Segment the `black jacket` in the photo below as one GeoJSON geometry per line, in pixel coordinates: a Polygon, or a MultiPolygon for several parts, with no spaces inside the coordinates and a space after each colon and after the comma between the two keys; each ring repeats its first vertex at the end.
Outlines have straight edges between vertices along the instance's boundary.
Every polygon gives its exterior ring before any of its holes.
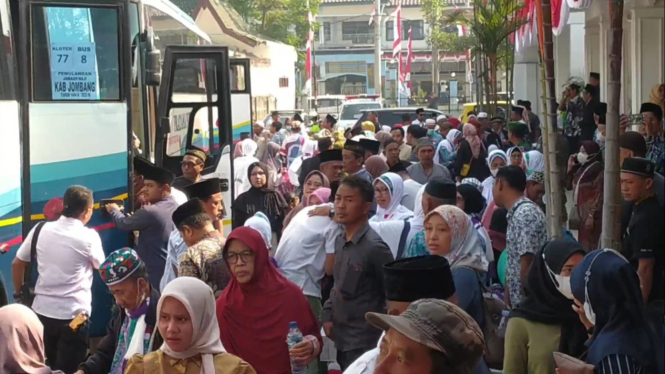
{"type": "MultiPolygon", "coordinates": [[[[111,367],[115,353],[121,327],[126,317],[125,309],[119,309],[109,322],[107,329],[107,335],[102,339],[97,347],[97,352],[91,356],[83,363],[78,368],[87,374],[106,374],[110,372],[111,367]]],[[[149,349],[149,351],[154,351],[160,348],[163,342],[163,338],[160,335],[156,325],[157,317],[157,306],[160,296],[159,291],[153,287],[151,291],[148,309],[145,319],[146,327],[151,328],[153,332],[149,349]]]]}

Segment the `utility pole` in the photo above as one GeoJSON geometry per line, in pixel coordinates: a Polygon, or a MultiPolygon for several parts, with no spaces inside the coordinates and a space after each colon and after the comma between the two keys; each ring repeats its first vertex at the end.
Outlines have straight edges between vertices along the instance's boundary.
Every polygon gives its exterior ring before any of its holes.
{"type": "Polygon", "coordinates": [[[381,57],[382,51],[381,29],[382,25],[382,13],[381,0],[375,0],[376,17],[374,23],[374,41],[375,47],[374,80],[375,92],[381,97],[383,96],[382,87],[382,61],[381,57]]]}

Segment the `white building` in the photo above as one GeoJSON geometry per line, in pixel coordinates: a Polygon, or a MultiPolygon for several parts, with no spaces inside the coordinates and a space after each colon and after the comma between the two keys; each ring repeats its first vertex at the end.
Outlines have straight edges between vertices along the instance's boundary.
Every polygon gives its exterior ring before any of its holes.
{"type": "MultiPolygon", "coordinates": [[[[665,44],[664,35],[665,15],[664,0],[634,0],[624,2],[623,42],[620,113],[638,113],[642,102],[647,101],[652,87],[665,80],[665,44]]],[[[606,102],[609,75],[610,19],[608,0],[591,0],[589,7],[584,9],[572,9],[566,26],[561,34],[555,37],[556,84],[560,93],[563,85],[570,76],[578,76],[588,80],[589,72],[597,72],[601,75],[600,93],[601,101],[606,102]]],[[[545,114],[541,104],[542,88],[537,44],[517,53],[515,62],[515,99],[530,99],[534,105],[534,111],[541,116],[545,114]]]]}
{"type": "MultiPolygon", "coordinates": [[[[375,1],[367,0],[323,0],[316,21],[321,25],[314,51],[315,68],[318,94],[344,94],[377,93],[374,84],[374,50],[375,33],[374,24],[369,24],[370,15],[374,7],[375,1]]],[[[432,59],[431,48],[427,42],[428,25],[424,22],[420,0],[402,0],[402,55],[404,59],[407,51],[409,27],[413,30],[413,46],[414,58],[411,77],[415,91],[421,89],[427,93],[432,92],[432,59]]],[[[394,20],[386,18],[395,8],[396,0],[386,0],[382,15],[381,36],[382,55],[381,62],[383,97],[388,99],[397,97],[397,62],[392,56],[394,20]]],[[[454,82],[457,87],[457,97],[468,96],[471,91],[466,79],[466,57],[464,53],[449,55],[440,53],[440,81],[454,82]]],[[[466,0],[448,0],[450,12],[457,6],[466,5],[466,0]]],[[[449,31],[457,33],[456,26],[449,31]]]]}

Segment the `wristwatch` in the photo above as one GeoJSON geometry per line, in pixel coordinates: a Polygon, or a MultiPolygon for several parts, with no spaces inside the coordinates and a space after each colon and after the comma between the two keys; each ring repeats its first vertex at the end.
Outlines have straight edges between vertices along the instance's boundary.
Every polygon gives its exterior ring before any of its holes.
{"type": "Polygon", "coordinates": [[[335,211],[334,209],[334,205],[330,210],[329,214],[329,218],[332,218],[330,219],[334,218],[335,211]]]}

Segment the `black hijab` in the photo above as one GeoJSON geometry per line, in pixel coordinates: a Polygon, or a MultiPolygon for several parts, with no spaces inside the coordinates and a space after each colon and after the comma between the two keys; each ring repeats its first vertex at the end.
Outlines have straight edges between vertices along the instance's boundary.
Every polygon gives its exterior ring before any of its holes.
{"type": "MultiPolygon", "coordinates": [[[[253,216],[256,212],[263,212],[269,219],[274,232],[281,232],[281,227],[288,205],[282,194],[274,189],[266,181],[266,185],[260,188],[255,187],[253,183],[250,189],[237,197],[233,204],[235,208],[249,217],[253,216]]],[[[261,162],[254,162],[248,166],[248,177],[251,182],[251,175],[254,168],[258,167],[262,169],[268,181],[270,176],[268,166],[261,162]]],[[[242,226],[245,222],[237,224],[242,226]]]]}
{"type": "Polygon", "coordinates": [[[557,289],[553,278],[548,269],[558,275],[569,258],[576,253],[587,254],[580,244],[576,242],[571,242],[564,239],[556,239],[549,242],[540,250],[536,254],[525,284],[525,292],[526,296],[523,300],[511,313],[511,317],[518,317],[534,322],[553,325],[561,325],[561,336],[559,348],[560,352],[576,357],[581,356],[585,350],[584,344],[587,339],[587,333],[576,312],[572,309],[573,301],[567,298],[557,289]]]}
{"type": "Polygon", "coordinates": [[[464,211],[469,215],[477,215],[481,213],[485,207],[486,201],[481,192],[476,186],[469,184],[463,183],[457,186],[457,192],[461,195],[464,200],[465,204],[464,211]]]}

